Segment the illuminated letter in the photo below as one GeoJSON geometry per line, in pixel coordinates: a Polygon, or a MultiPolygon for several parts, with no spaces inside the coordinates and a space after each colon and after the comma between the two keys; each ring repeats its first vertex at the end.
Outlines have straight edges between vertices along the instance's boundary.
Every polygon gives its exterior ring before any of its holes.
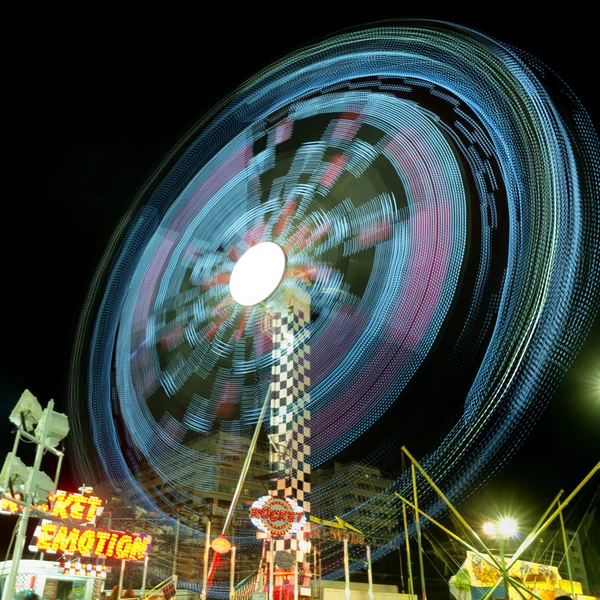
{"type": "Polygon", "coordinates": [[[268,507],[264,507],[261,511],[260,515],[262,519],[268,519],[270,514],[270,508],[268,507]]]}
{"type": "Polygon", "coordinates": [[[131,560],[144,560],[144,559],[149,547],[151,539],[150,537],[145,537],[137,536],[133,541],[131,548],[130,555],[131,560]]]}
{"type": "Polygon", "coordinates": [[[115,557],[122,560],[128,560],[131,552],[133,539],[130,535],[123,535],[119,540],[116,545],[115,552],[115,557]]]}
{"type": "Polygon", "coordinates": [[[85,497],[74,495],[70,496],[72,500],[72,504],[69,509],[69,514],[70,518],[74,520],[79,521],[83,520],[83,516],[85,505],[87,504],[87,500],[85,497]]]}
{"type": "Polygon", "coordinates": [[[114,555],[114,551],[116,543],[119,538],[119,534],[117,533],[111,533],[110,535],[110,539],[107,546],[105,553],[105,554],[108,558],[112,558],[114,555]]]}
{"type": "Polygon", "coordinates": [[[251,514],[251,518],[259,518],[260,516],[260,509],[256,507],[252,507],[251,514]]]}
{"type": "Polygon", "coordinates": [[[85,516],[85,520],[89,522],[93,521],[97,513],[99,508],[102,504],[102,499],[95,497],[88,498],[89,504],[89,508],[85,516]]]}
{"type": "Polygon", "coordinates": [[[77,546],[78,552],[82,555],[87,555],[91,553],[95,543],[96,539],[95,530],[84,530],[81,534],[78,541],[77,546]]]}
{"type": "Polygon", "coordinates": [[[79,539],[81,532],[78,528],[72,528],[67,537],[65,541],[66,549],[63,548],[63,551],[72,554],[76,551],[78,539],[79,539]]]}
{"type": "Polygon", "coordinates": [[[64,493],[60,493],[55,499],[54,505],[52,511],[52,515],[60,519],[69,519],[69,515],[66,509],[69,507],[72,501],[71,495],[68,495],[64,493]]]}
{"type": "Polygon", "coordinates": [[[96,556],[103,555],[106,544],[111,535],[109,532],[99,531],[96,533],[97,541],[96,549],[94,553],[96,556]]]}
{"type": "Polygon", "coordinates": [[[52,543],[53,537],[56,531],[56,524],[52,523],[46,523],[41,526],[41,531],[36,543],[37,548],[43,552],[48,550],[52,543]]]}

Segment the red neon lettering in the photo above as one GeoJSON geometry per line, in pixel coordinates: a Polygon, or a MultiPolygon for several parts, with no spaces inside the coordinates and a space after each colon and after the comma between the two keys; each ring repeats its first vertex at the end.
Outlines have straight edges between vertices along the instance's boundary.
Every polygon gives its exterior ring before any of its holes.
{"type": "Polygon", "coordinates": [[[260,509],[256,507],[252,507],[251,512],[251,518],[259,518],[260,516],[260,509]]]}
{"type": "Polygon", "coordinates": [[[289,511],[287,514],[287,518],[288,522],[294,522],[295,518],[295,514],[293,511],[289,511]]]}
{"type": "Polygon", "coordinates": [[[261,511],[260,515],[262,519],[268,519],[270,514],[270,508],[268,507],[264,507],[261,511]]]}
{"type": "Polygon", "coordinates": [[[297,514],[297,522],[301,522],[302,517],[303,513],[299,512],[295,514],[297,514]]]}
{"type": "Polygon", "coordinates": [[[272,510],[270,516],[270,521],[273,522],[278,521],[281,517],[280,518],[280,513],[284,513],[282,512],[284,511],[272,510]]]}

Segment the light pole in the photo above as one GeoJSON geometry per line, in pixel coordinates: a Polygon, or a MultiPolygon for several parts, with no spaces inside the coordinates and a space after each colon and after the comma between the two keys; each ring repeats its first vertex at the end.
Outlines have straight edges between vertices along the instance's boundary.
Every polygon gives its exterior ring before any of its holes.
{"type": "Polygon", "coordinates": [[[485,523],[483,527],[484,533],[489,537],[497,540],[499,549],[501,570],[504,584],[505,599],[509,600],[509,579],[508,570],[504,554],[504,540],[513,537],[517,531],[517,524],[515,520],[511,518],[503,518],[498,523],[490,522],[485,523]]]}
{"type": "Polygon", "coordinates": [[[9,418],[18,428],[16,434],[13,452],[8,455],[2,470],[0,489],[12,493],[12,485],[22,480],[24,484],[24,507],[19,519],[12,559],[11,570],[6,580],[2,599],[7,600],[13,598],[18,571],[24,548],[28,521],[36,495],[43,489],[46,497],[52,491],[56,491],[64,452],[55,450],[60,441],[69,433],[68,416],[54,412],[54,399],[49,401],[46,409],[42,409],[38,401],[29,391],[25,390],[11,414],[9,418]],[[25,468],[28,475],[26,480],[22,472],[22,464],[16,453],[21,437],[37,445],[33,467],[25,468]],[[42,458],[47,450],[59,458],[54,482],[40,470],[42,458]]]}

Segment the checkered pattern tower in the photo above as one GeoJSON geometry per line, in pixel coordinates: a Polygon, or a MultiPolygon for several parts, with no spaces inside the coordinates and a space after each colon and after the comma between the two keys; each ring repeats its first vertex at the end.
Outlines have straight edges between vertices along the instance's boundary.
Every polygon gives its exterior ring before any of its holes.
{"type": "MultiPolygon", "coordinates": [[[[310,400],[309,387],[310,352],[308,324],[310,320],[310,296],[297,292],[288,299],[288,309],[272,314],[272,336],[274,364],[272,370],[270,434],[271,446],[271,469],[272,477],[270,495],[294,498],[306,514],[308,520],[310,511],[310,412],[308,405],[310,400]]],[[[275,539],[275,551],[286,550],[295,553],[298,564],[305,562],[304,554],[300,548],[299,542],[309,530],[311,525],[307,522],[303,534],[275,539]]]]}

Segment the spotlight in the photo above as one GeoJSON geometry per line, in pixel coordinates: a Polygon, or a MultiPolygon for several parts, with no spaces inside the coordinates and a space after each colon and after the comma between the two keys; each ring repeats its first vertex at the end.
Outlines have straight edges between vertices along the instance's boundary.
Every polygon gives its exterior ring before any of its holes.
{"type": "Polygon", "coordinates": [[[11,487],[14,488],[23,484],[27,481],[29,474],[28,468],[13,452],[9,452],[6,457],[2,470],[0,473],[0,491],[9,491],[12,493],[11,487]]]}
{"type": "MultiPolygon", "coordinates": [[[[35,478],[35,485],[34,485],[32,501],[35,503],[41,503],[46,501],[49,495],[54,489],[54,482],[46,473],[39,471],[38,472],[35,478]]],[[[31,476],[33,469],[32,467],[27,467],[29,474],[29,476],[24,486],[24,493],[27,494],[30,488],[31,476]]]]}
{"type": "Polygon", "coordinates": [[[10,421],[17,426],[24,424],[26,430],[31,430],[39,421],[42,416],[43,409],[37,399],[27,388],[23,393],[9,416],[10,421]]]}
{"type": "Polygon", "coordinates": [[[46,439],[41,441],[45,446],[55,448],[62,439],[65,438],[69,431],[68,417],[61,413],[50,411],[46,408],[43,412],[42,416],[37,425],[35,432],[35,437],[40,438],[44,429],[45,422],[48,421],[48,426],[46,430],[46,439]]]}

